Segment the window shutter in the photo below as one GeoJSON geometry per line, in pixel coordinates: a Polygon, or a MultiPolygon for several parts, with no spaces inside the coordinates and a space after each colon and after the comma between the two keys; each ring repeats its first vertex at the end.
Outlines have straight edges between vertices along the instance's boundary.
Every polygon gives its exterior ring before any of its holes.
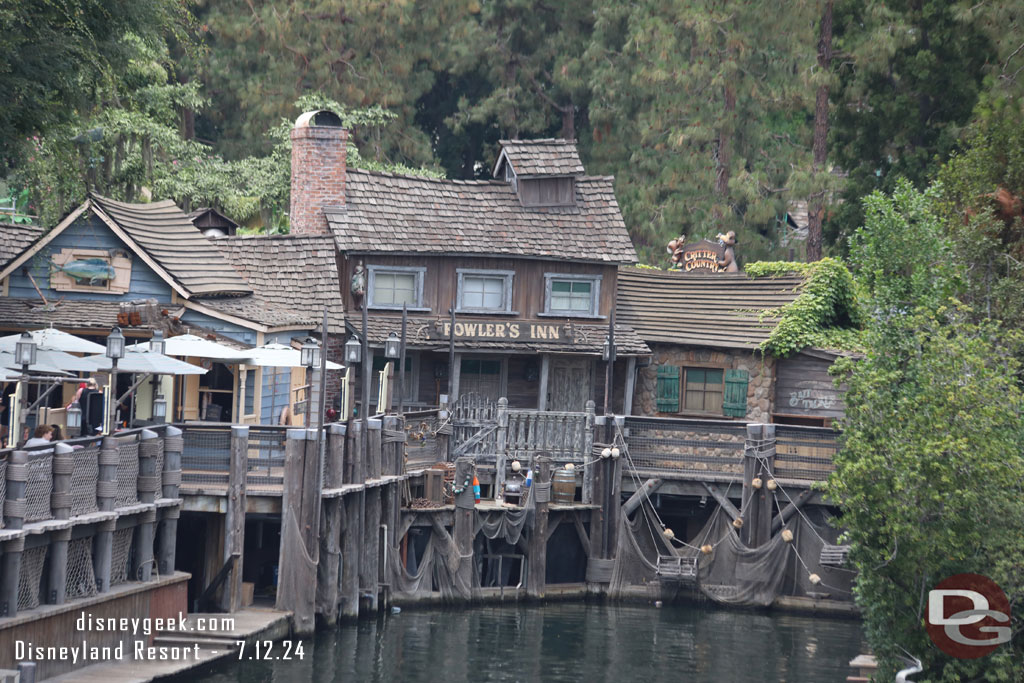
{"type": "Polygon", "coordinates": [[[658,412],[679,412],[680,368],[676,366],[666,365],[658,366],[657,377],[656,400],[658,412]]]}
{"type": "Polygon", "coordinates": [[[723,415],[735,417],[745,417],[747,412],[747,394],[749,374],[747,370],[725,370],[724,388],[723,415]]]}

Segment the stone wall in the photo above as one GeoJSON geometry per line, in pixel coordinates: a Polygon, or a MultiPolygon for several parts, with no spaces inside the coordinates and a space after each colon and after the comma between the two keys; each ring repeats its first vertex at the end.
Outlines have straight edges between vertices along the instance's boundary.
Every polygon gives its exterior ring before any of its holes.
{"type": "Polygon", "coordinates": [[[659,366],[665,364],[683,367],[695,363],[708,364],[727,369],[742,369],[749,373],[746,422],[771,422],[771,414],[773,410],[775,363],[774,357],[762,355],[758,352],[735,350],[725,350],[652,343],[652,364],[639,370],[634,393],[634,414],[648,416],[669,415],[657,412],[656,403],[657,374],[659,366]]]}

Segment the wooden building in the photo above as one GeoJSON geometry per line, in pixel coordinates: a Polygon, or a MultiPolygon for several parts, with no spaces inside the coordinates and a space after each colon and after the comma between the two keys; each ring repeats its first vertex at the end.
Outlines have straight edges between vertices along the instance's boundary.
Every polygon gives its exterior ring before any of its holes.
{"type": "Polygon", "coordinates": [[[214,208],[206,207],[192,211],[188,216],[193,225],[208,237],[236,236],[238,224],[233,220],[214,208]]]}
{"type": "MultiPolygon", "coordinates": [[[[346,132],[330,112],[312,112],[301,116],[292,132],[292,234],[332,234],[337,247],[338,273],[349,335],[361,335],[361,306],[367,306],[369,342],[374,370],[384,368],[383,344],[390,334],[400,334],[402,306],[409,313],[403,400],[408,407],[438,405],[445,394],[451,400],[471,392],[491,399],[507,397],[511,407],[582,411],[587,400],[604,400],[602,351],[613,306],[619,266],[637,261],[614,196],[612,178],[586,176],[574,143],[566,140],[503,141],[492,181],[444,180],[347,169],[345,163],[346,132]],[[455,369],[449,369],[449,339],[455,335],[455,369]]],[[[629,326],[617,325],[614,338],[623,369],[650,350],[629,326]]],[[[376,391],[370,391],[370,408],[375,411],[376,391]]]]}
{"type": "MultiPolygon", "coordinates": [[[[49,232],[17,226],[3,230],[0,278],[0,331],[10,333],[52,325],[103,344],[112,327],[120,326],[125,336],[143,342],[158,328],[171,335],[189,331],[245,348],[273,341],[285,342],[304,337],[315,328],[319,317],[265,297],[265,288],[254,288],[212,241],[197,230],[188,217],[171,201],[132,205],[93,194],[49,232]]],[[[273,389],[262,387],[259,370],[255,382],[240,386],[238,366],[192,359],[210,370],[206,375],[185,377],[173,387],[167,377],[160,392],[173,397],[173,419],[249,422],[261,422],[264,397],[273,405],[273,389]]],[[[153,389],[147,383],[138,387],[136,415],[148,414],[153,389]]],[[[55,397],[55,404],[66,405],[71,396],[55,397]]],[[[127,389],[127,375],[120,382],[127,389]]]]}
{"type": "Polygon", "coordinates": [[[634,414],[695,417],[822,426],[843,415],[842,391],[833,386],[828,370],[838,353],[808,348],[786,359],[763,354],[759,346],[768,338],[778,319],[764,315],[795,300],[804,281],[798,276],[753,279],[743,274],[683,272],[628,268],[620,270],[617,303],[617,318],[634,328],[652,350],[651,363],[639,370],[633,404],[634,414]]]}

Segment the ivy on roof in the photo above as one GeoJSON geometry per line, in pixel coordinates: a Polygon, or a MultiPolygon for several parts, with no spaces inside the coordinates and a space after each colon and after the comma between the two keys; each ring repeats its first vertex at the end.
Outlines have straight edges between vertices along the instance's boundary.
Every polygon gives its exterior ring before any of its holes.
{"type": "Polygon", "coordinates": [[[826,258],[812,263],[790,262],[759,262],[747,264],[744,269],[747,275],[754,278],[786,276],[796,274],[805,278],[798,297],[779,309],[762,312],[762,318],[779,320],[770,335],[761,345],[761,350],[777,357],[786,357],[808,347],[836,350],[853,351],[862,350],[861,333],[863,314],[857,301],[855,280],[844,264],[835,258],[826,258]]]}

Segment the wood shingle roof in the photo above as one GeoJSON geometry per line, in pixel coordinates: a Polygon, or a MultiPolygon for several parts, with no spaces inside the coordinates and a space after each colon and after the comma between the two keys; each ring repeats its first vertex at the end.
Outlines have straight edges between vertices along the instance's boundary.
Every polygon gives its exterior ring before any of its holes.
{"type": "Polygon", "coordinates": [[[762,317],[761,311],[777,310],[797,297],[804,280],[797,276],[753,279],[743,274],[720,274],[698,275],[638,268],[624,268],[619,270],[616,309],[617,320],[632,327],[644,341],[711,347],[754,349],[769,336],[777,321],[775,317],[762,317]]]}
{"type": "Polygon", "coordinates": [[[26,225],[0,224],[0,269],[32,244],[45,232],[44,228],[38,226],[26,225]]]}
{"type": "Polygon", "coordinates": [[[169,199],[148,204],[130,204],[91,194],[96,207],[114,222],[190,294],[198,296],[251,294],[252,290],[206,237],[196,229],[184,212],[169,199]]]}
{"type": "MultiPolygon", "coordinates": [[[[578,176],[585,172],[574,141],[562,139],[517,140],[501,140],[502,155],[511,165],[517,176],[525,177],[545,175],[565,176],[569,175],[578,176]]],[[[502,164],[499,157],[498,168],[502,164]]]]}
{"type": "Polygon", "coordinates": [[[213,243],[250,285],[259,299],[316,324],[322,321],[324,306],[329,310],[329,332],[342,332],[344,328],[344,311],[336,264],[334,239],[329,235],[276,235],[272,236],[221,237],[213,239],[213,243]]]}
{"type": "Polygon", "coordinates": [[[406,253],[448,253],[570,259],[594,262],[636,263],[636,255],[617,204],[611,177],[581,177],[576,180],[577,204],[570,207],[523,207],[513,188],[506,182],[445,180],[352,170],[346,175],[346,206],[324,210],[340,251],[406,253]]]}

